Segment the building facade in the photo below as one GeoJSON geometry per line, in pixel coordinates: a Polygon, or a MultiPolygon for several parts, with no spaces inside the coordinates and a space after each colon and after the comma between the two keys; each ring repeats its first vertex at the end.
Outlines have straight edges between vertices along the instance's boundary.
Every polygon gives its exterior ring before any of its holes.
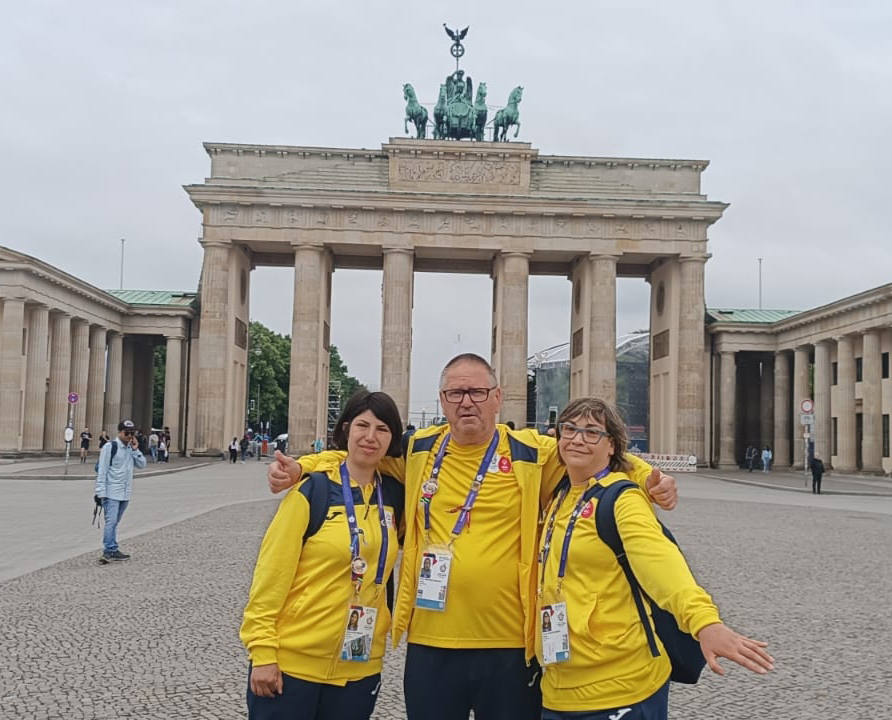
{"type": "Polygon", "coordinates": [[[814,454],[841,472],[892,473],[890,453],[890,415],[892,411],[892,383],[889,366],[892,349],[892,283],[808,311],[708,310],[707,317],[711,354],[712,461],[719,466],[740,466],[747,446],[772,448],[775,466],[802,468],[808,457],[811,441],[814,454]],[[808,400],[813,407],[813,423],[807,416],[808,400]]]}
{"type": "Polygon", "coordinates": [[[567,322],[571,395],[594,394],[613,400],[616,377],[616,277],[644,277],[652,283],[651,328],[658,351],[651,365],[651,426],[652,448],[706,457],[706,369],[703,283],[708,227],[721,217],[726,205],[706,198],[699,183],[707,161],[541,155],[527,143],[463,143],[451,141],[392,139],[378,150],[206,143],[212,171],[204,183],[185,187],[203,218],[200,338],[196,352],[197,402],[194,409],[192,450],[215,456],[243,428],[250,271],[265,264],[295,268],[289,420],[289,445],[303,448],[326,433],[331,276],[338,268],[383,269],[381,388],[393,396],[404,418],[408,415],[414,272],[468,272],[489,274],[493,281],[491,356],[503,389],[502,419],[524,425],[527,405],[527,323],[528,281],[530,274],[560,274],[572,282],[572,308],[567,322]]]}
{"type": "Polygon", "coordinates": [[[55,452],[65,449],[64,431],[70,420],[76,437],[86,426],[96,439],[103,428],[113,435],[121,418],[131,418],[139,428],[148,429],[152,424],[154,347],[162,342],[166,347],[163,424],[170,428],[172,452],[182,451],[186,425],[187,376],[197,297],[195,293],[104,291],[28,255],[0,246],[0,451],[4,455],[55,452]],[[68,403],[72,392],[78,396],[76,403],[68,403]]]}

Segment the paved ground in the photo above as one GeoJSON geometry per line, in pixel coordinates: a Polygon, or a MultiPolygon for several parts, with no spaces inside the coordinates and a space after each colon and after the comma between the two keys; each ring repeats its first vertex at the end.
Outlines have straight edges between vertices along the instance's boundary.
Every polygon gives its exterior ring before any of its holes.
{"type": "MultiPolygon", "coordinates": [[[[135,556],[129,563],[103,567],[96,564],[98,533],[88,525],[89,491],[88,483],[0,481],[5,502],[0,509],[0,565],[12,579],[0,583],[0,717],[18,718],[244,718],[245,657],[236,635],[259,540],[277,504],[263,488],[263,467],[221,464],[177,474],[145,479],[138,484],[132,515],[125,516],[123,548],[135,556]],[[29,540],[10,546],[10,522],[29,540]],[[33,573],[30,568],[63,557],[69,558],[33,573]],[[46,530],[33,532],[35,522],[46,530]]],[[[727,664],[728,677],[707,676],[695,687],[673,686],[671,718],[701,720],[740,720],[767,717],[785,718],[892,717],[892,672],[885,657],[892,638],[888,601],[892,593],[892,497],[815,495],[692,476],[681,477],[682,506],[666,516],[683,545],[700,581],[713,593],[726,621],[737,629],[769,641],[779,667],[770,677],[755,677],[727,664]]],[[[376,718],[402,718],[400,650],[390,654],[376,718]]]]}

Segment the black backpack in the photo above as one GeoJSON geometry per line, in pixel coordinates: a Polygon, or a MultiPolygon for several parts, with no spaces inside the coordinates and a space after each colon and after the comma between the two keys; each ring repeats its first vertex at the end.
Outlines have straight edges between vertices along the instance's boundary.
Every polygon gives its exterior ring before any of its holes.
{"type": "MultiPolygon", "coordinates": [[[[696,684],[706,663],[699,642],[691,635],[681,630],[674,616],[656,604],[642,589],[630,566],[616,523],[615,506],[618,497],[625,491],[640,486],[630,481],[620,481],[607,486],[594,485],[598,490],[594,495],[598,500],[595,519],[597,532],[600,538],[614,553],[629,583],[639,616],[645,631],[652,656],[659,657],[659,652],[642,598],[647,600],[654,626],[671,662],[672,668],[670,679],[677,683],[696,684]]],[[[673,544],[678,545],[672,533],[660,522],[664,534],[673,544]]]]}
{"type": "MultiPolygon", "coordinates": [[[[109,467],[113,461],[118,449],[118,443],[116,439],[112,439],[114,440],[110,440],[108,444],[111,444],[110,456],[109,463],[109,467]]],[[[94,466],[94,471],[97,472],[99,471],[99,460],[98,458],[94,466]]],[[[101,451],[100,453],[100,459],[101,457],[101,451]]]]}

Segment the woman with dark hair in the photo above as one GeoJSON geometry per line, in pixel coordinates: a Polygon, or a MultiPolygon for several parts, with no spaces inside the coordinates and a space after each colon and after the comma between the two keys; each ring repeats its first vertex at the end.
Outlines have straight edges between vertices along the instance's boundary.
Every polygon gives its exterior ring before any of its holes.
{"type": "Polygon", "coordinates": [[[403,486],[395,479],[376,470],[382,458],[400,456],[402,428],[395,402],[385,393],[361,391],[349,399],[332,434],[335,447],[347,453],[343,461],[326,472],[305,476],[283,499],[262,542],[240,634],[252,661],[246,702],[251,720],[288,718],[364,720],[373,712],[390,619],[385,586],[393,570],[398,550],[404,500],[403,486]],[[319,482],[328,500],[320,527],[312,527],[313,503],[319,503],[319,482]],[[363,652],[353,651],[362,644],[363,652]]]}
{"type": "MultiPolygon", "coordinates": [[[[668,717],[668,685],[671,668],[665,650],[654,632],[660,653],[654,658],[630,585],[614,553],[597,534],[596,516],[599,491],[627,478],[630,466],[626,456],[627,439],[625,425],[615,407],[595,398],[580,398],[569,403],[557,422],[558,450],[569,474],[547,509],[541,541],[537,610],[559,607],[555,617],[567,617],[563,625],[550,628],[552,637],[559,629],[568,645],[540,635],[537,652],[545,667],[542,683],[543,719],[628,717],[662,720],[668,717]]],[[[643,591],[658,605],[674,614],[681,629],[698,639],[703,655],[713,672],[724,674],[716,658],[725,657],[760,675],[773,669],[773,660],[764,649],[766,644],[738,634],[723,624],[709,595],[698,585],[678,547],[666,537],[643,490],[633,486],[618,496],[614,507],[615,523],[631,568],[643,591]]]]}

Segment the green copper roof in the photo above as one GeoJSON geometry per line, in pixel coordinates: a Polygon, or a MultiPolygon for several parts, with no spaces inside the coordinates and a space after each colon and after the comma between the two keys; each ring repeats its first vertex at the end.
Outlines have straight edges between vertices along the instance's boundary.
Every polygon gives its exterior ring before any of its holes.
{"type": "Polygon", "coordinates": [[[706,308],[707,323],[726,322],[761,324],[770,324],[783,320],[800,313],[802,311],[794,310],[741,309],[722,309],[706,308]]]}
{"type": "Polygon", "coordinates": [[[160,290],[138,290],[114,289],[105,291],[128,304],[139,305],[167,305],[190,306],[196,301],[197,294],[183,292],[160,290]]]}

